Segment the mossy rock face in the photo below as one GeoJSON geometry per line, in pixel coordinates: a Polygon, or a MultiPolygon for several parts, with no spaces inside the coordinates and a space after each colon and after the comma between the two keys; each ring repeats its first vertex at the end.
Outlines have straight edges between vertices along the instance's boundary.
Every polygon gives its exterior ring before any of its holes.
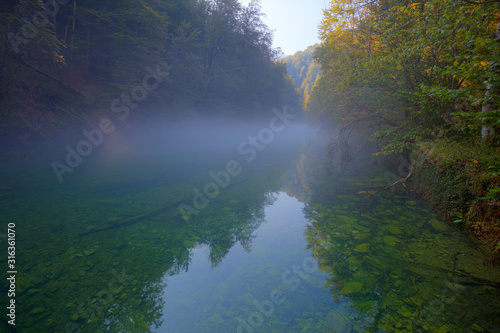
{"type": "Polygon", "coordinates": [[[393,236],[385,236],[383,240],[384,242],[385,243],[390,246],[395,247],[400,241],[399,239],[393,236]]]}
{"type": "Polygon", "coordinates": [[[369,252],[369,245],[368,243],[364,243],[362,244],[361,244],[355,247],[354,250],[356,252],[365,253],[369,252]]]}
{"type": "Polygon", "coordinates": [[[356,293],[360,291],[363,287],[363,285],[361,283],[353,281],[351,281],[346,283],[345,283],[343,287],[340,291],[340,294],[343,295],[347,295],[356,293]]]}

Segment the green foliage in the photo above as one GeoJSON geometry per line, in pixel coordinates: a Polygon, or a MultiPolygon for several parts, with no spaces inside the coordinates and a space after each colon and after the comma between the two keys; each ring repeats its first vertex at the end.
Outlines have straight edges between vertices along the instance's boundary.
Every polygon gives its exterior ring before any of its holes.
{"type": "Polygon", "coordinates": [[[431,137],[435,131],[444,131],[451,136],[468,134],[479,138],[481,126],[495,127],[499,125],[500,85],[498,66],[500,50],[496,34],[499,4],[495,2],[474,3],[465,1],[431,0],[420,2],[363,1],[335,0],[326,12],[321,27],[322,44],[316,49],[315,58],[320,63],[323,74],[313,90],[312,96],[307,105],[307,112],[317,123],[329,118],[336,123],[362,121],[375,131],[375,139],[380,142],[385,153],[393,153],[412,147],[420,140],[431,137]],[[480,112],[487,104],[492,110],[488,112],[480,112]]]}
{"type": "MultiPolygon", "coordinates": [[[[147,116],[162,116],[188,112],[200,112],[212,114],[230,114],[240,117],[255,117],[286,105],[291,109],[301,109],[300,102],[282,64],[277,62],[277,51],[272,48],[272,34],[262,20],[260,1],[252,1],[246,8],[236,0],[181,0],[177,1],[133,0],[121,0],[109,2],[92,0],[87,2],[70,1],[65,5],[59,5],[53,16],[39,28],[36,38],[23,37],[25,21],[33,21],[34,14],[46,11],[38,1],[10,2],[1,5],[0,15],[5,24],[0,29],[3,35],[13,32],[22,37],[17,54],[7,40],[2,47],[0,94],[3,103],[15,105],[17,99],[31,101],[30,113],[43,108],[47,102],[43,95],[53,95],[56,100],[66,99],[70,105],[75,97],[66,95],[70,89],[87,98],[87,109],[109,109],[111,102],[141,84],[147,72],[146,67],[154,68],[158,65],[169,70],[169,78],[148,94],[148,99],[141,104],[142,113],[149,112],[147,116]],[[47,91],[47,79],[60,87],[53,91],[47,91]],[[29,81],[32,90],[22,88],[29,81]],[[33,68],[38,69],[33,77],[33,68]]],[[[41,119],[44,115],[34,115],[30,118],[41,119]]],[[[54,110],[55,116],[63,115],[54,110]]]]}
{"type": "Polygon", "coordinates": [[[310,97],[312,89],[319,77],[321,70],[318,63],[314,61],[313,56],[314,52],[318,45],[308,46],[306,50],[297,52],[292,56],[288,56],[280,60],[286,64],[287,71],[293,80],[295,87],[299,89],[306,103],[310,97]]]}
{"type": "Polygon", "coordinates": [[[498,167],[500,163],[500,152],[498,148],[490,147],[486,142],[470,140],[463,140],[459,142],[455,140],[435,138],[432,142],[420,143],[416,153],[415,159],[420,161],[417,176],[417,185],[432,205],[436,208],[448,219],[457,223],[466,223],[467,227],[494,250],[496,245],[500,238],[500,216],[498,208],[500,204],[500,173],[498,167]]]}

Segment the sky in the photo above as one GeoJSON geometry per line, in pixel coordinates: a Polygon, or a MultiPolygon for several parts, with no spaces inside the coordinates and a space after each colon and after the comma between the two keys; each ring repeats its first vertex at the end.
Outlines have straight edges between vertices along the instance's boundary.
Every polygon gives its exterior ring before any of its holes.
{"type": "MultiPolygon", "coordinates": [[[[304,50],[309,46],[319,43],[318,34],[318,25],[320,24],[325,6],[328,7],[330,0],[261,0],[262,6],[262,10],[266,15],[264,21],[273,32],[274,38],[273,47],[280,47],[286,55],[292,55],[298,51],[304,50]]],[[[246,6],[251,0],[240,0],[240,2],[246,6]]]]}

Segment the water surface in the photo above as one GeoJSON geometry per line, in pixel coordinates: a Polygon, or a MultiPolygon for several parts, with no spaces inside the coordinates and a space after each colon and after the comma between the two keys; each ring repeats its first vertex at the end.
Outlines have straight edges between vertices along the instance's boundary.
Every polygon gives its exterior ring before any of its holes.
{"type": "MultiPolygon", "coordinates": [[[[59,184],[45,156],[11,157],[2,164],[2,226],[15,222],[17,236],[16,331],[24,332],[496,332],[500,324],[500,273],[498,269],[483,266],[484,254],[480,246],[458,229],[442,221],[418,198],[404,188],[380,190],[388,185],[382,162],[370,154],[370,147],[351,148],[351,161],[326,157],[324,140],[302,126],[292,126],[274,136],[252,159],[238,151],[239,146],[263,127],[254,126],[225,133],[220,129],[193,134],[193,128],[155,137],[112,138],[90,156],[59,184]],[[206,185],[217,181],[210,175],[221,174],[233,160],[241,171],[227,179],[222,177],[218,186],[206,185]],[[182,203],[197,212],[189,215],[178,209],[182,203]],[[196,201],[197,190],[205,194],[196,201]]],[[[10,330],[4,315],[3,331],[10,330]]],[[[6,264],[6,251],[2,251],[1,260],[6,264]]],[[[5,234],[1,244],[6,247],[5,234]]]]}

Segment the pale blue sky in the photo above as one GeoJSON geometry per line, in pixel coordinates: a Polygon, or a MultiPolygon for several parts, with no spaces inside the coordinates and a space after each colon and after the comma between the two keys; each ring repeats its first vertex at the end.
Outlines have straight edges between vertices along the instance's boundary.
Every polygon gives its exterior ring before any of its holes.
{"type": "MultiPolygon", "coordinates": [[[[321,21],[324,7],[329,5],[330,0],[261,0],[262,6],[262,10],[267,16],[264,21],[274,33],[274,47],[281,47],[285,55],[293,55],[294,53],[305,49],[309,46],[319,42],[318,35],[318,26],[321,21]]],[[[240,0],[245,5],[249,4],[250,0],[240,0]]]]}

